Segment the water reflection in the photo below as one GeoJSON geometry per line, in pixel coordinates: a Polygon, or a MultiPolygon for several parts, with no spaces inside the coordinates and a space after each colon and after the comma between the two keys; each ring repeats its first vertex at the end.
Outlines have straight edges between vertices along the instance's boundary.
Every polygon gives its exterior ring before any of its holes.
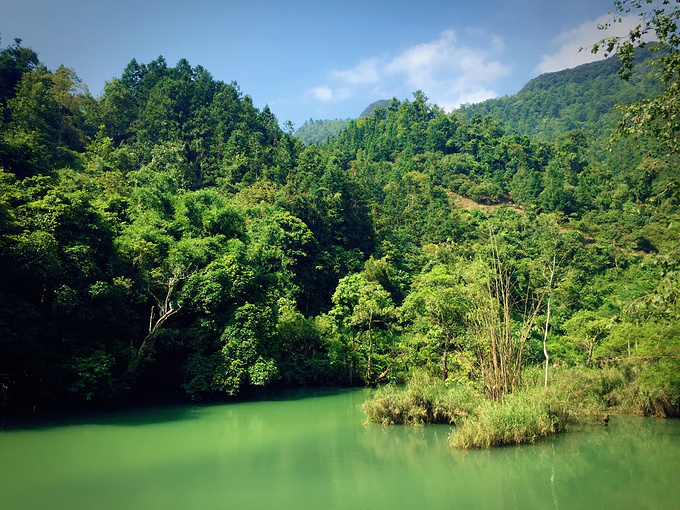
{"type": "Polygon", "coordinates": [[[448,444],[449,426],[415,428],[362,426],[363,415],[358,409],[367,392],[356,391],[323,393],[313,398],[300,394],[291,400],[272,398],[235,404],[132,411],[90,423],[42,429],[16,430],[0,433],[0,492],[3,496],[3,508],[127,508],[370,508],[497,508],[501,509],[550,508],[672,508],[680,498],[676,480],[680,465],[680,426],[678,422],[613,416],[609,428],[595,427],[579,430],[534,445],[475,451],[452,450],[448,444]]]}

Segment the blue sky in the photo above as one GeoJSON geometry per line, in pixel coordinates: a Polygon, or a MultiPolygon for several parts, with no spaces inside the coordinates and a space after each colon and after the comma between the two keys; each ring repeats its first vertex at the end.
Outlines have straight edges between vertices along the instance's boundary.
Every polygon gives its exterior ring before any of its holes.
{"type": "Polygon", "coordinates": [[[145,63],[162,55],[173,67],[181,57],[206,68],[215,78],[226,82],[237,81],[243,93],[250,95],[258,108],[268,104],[281,123],[291,119],[297,128],[309,119],[356,118],[369,103],[383,98],[411,98],[414,90],[422,89],[432,102],[449,109],[464,103],[515,93],[530,79],[544,72],[564,69],[595,59],[590,53],[577,50],[603,37],[596,25],[611,18],[606,14],[613,6],[613,0],[483,0],[475,2],[428,0],[415,1],[231,0],[148,0],[1,0],[0,5],[0,34],[3,48],[18,37],[35,50],[51,70],[62,64],[75,70],[94,96],[99,96],[105,82],[120,76],[130,59],[145,63]]]}

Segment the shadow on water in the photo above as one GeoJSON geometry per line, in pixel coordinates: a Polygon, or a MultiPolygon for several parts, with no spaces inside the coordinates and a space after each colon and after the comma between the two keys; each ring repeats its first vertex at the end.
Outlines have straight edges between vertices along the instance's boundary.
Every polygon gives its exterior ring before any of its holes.
{"type": "Polygon", "coordinates": [[[192,420],[198,418],[201,410],[220,406],[252,403],[294,401],[313,398],[337,396],[357,390],[357,388],[319,387],[308,387],[306,388],[267,388],[251,390],[237,397],[224,400],[217,400],[194,402],[181,398],[134,402],[118,403],[93,407],[73,407],[33,411],[18,411],[0,415],[0,433],[19,430],[46,430],[51,428],[90,425],[109,426],[136,426],[192,420]]]}
{"type": "Polygon", "coordinates": [[[140,403],[113,404],[109,406],[81,407],[41,410],[32,412],[28,411],[13,412],[0,418],[0,432],[6,432],[20,430],[45,430],[53,428],[92,425],[112,426],[117,425],[133,426],[176,421],[191,419],[198,406],[175,400],[140,403]]]}

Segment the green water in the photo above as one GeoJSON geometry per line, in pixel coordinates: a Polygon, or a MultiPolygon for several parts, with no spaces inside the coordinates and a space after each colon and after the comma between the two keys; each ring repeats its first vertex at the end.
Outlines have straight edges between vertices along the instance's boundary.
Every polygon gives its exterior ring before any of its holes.
{"type": "Polygon", "coordinates": [[[448,426],[414,428],[362,426],[363,415],[357,408],[367,395],[362,389],[295,396],[289,399],[206,406],[179,406],[107,414],[21,428],[7,428],[0,433],[0,509],[208,509],[231,508],[283,509],[288,508],[422,509],[487,508],[500,509],[677,508],[680,503],[680,422],[614,416],[608,428],[598,427],[567,434],[536,445],[480,451],[453,451],[447,444],[448,426]]]}

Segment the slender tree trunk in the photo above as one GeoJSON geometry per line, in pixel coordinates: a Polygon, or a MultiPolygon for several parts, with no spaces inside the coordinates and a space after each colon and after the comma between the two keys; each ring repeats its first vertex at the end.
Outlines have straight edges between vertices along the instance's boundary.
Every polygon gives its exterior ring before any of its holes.
{"type": "Polygon", "coordinates": [[[444,348],[440,365],[441,375],[442,373],[442,379],[444,382],[447,380],[448,376],[447,362],[448,354],[448,343],[447,343],[444,348]]]}
{"type": "Polygon", "coordinates": [[[547,387],[548,383],[548,379],[549,361],[550,357],[547,351],[547,336],[549,328],[549,324],[551,311],[551,306],[552,288],[557,268],[556,259],[556,255],[553,255],[552,264],[550,271],[548,282],[548,295],[547,306],[546,321],[543,339],[543,348],[545,360],[545,371],[544,386],[547,387]]]}
{"type": "Polygon", "coordinates": [[[370,374],[371,372],[372,358],[372,349],[373,345],[372,340],[372,332],[370,326],[369,327],[368,333],[369,339],[369,348],[367,364],[367,368],[365,378],[366,383],[370,383],[371,382],[371,378],[370,374]]]}
{"type": "Polygon", "coordinates": [[[586,366],[590,366],[592,361],[594,351],[595,339],[594,339],[589,343],[588,356],[586,362],[586,366]]]}
{"type": "Polygon", "coordinates": [[[186,269],[184,270],[177,270],[173,272],[172,276],[168,277],[167,281],[163,282],[167,289],[164,299],[160,299],[155,296],[156,304],[151,307],[149,319],[148,332],[139,347],[137,351],[128,364],[126,372],[127,377],[133,378],[139,367],[139,363],[142,359],[146,351],[152,347],[156,336],[163,325],[169,318],[179,312],[183,305],[175,306],[173,302],[173,294],[179,284],[194,272],[186,269]]]}
{"type": "Polygon", "coordinates": [[[547,313],[543,339],[543,349],[545,360],[545,371],[544,386],[547,387],[548,383],[549,356],[547,350],[546,341],[547,343],[547,336],[549,327],[549,323],[551,310],[551,296],[549,296],[547,303],[547,313]]]}

